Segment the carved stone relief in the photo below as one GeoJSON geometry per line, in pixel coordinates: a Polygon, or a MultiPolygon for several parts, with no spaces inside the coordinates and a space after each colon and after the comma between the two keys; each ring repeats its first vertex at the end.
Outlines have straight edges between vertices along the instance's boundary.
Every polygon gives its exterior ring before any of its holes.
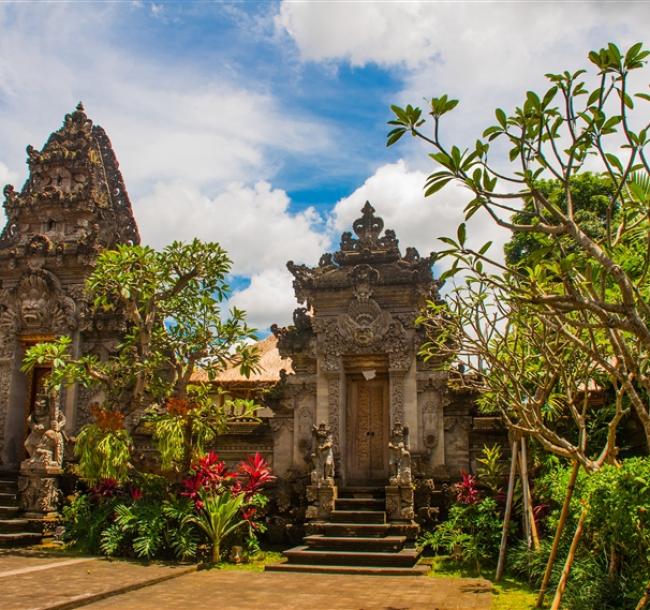
{"type": "Polygon", "coordinates": [[[333,441],[333,448],[336,456],[340,456],[340,421],[341,399],[341,377],[339,372],[328,374],[327,384],[328,390],[328,406],[329,424],[333,441]]]}
{"type": "Polygon", "coordinates": [[[69,332],[77,326],[75,301],[65,294],[58,278],[52,273],[42,268],[25,272],[12,290],[6,291],[0,303],[0,332],[9,338],[20,332],[35,332],[44,330],[63,333],[69,332]]]}

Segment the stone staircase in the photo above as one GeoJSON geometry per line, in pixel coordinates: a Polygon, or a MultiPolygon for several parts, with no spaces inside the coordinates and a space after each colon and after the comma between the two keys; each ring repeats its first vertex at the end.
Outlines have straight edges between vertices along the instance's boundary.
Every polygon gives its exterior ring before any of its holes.
{"type": "Polygon", "coordinates": [[[366,487],[342,488],[329,521],[308,524],[308,533],[303,540],[304,544],[284,552],[288,562],[266,566],[266,571],[278,571],[391,575],[422,575],[428,572],[428,566],[418,566],[419,551],[415,548],[415,538],[419,528],[415,523],[387,522],[385,510],[385,494],[383,488],[366,487]]]}
{"type": "Polygon", "coordinates": [[[23,546],[37,544],[41,541],[41,534],[37,523],[29,519],[21,518],[18,497],[17,474],[0,473],[0,547],[23,546]]]}

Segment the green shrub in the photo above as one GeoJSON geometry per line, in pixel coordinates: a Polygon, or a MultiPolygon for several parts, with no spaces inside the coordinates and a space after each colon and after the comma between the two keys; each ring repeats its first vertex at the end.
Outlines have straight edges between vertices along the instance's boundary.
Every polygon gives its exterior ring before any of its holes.
{"type": "MultiPolygon", "coordinates": [[[[552,588],[558,581],[582,507],[586,504],[588,511],[582,537],[571,572],[562,605],[569,610],[616,609],[635,608],[650,578],[650,457],[624,459],[619,465],[607,465],[592,475],[580,472],[571,506],[571,511],[562,539],[551,583],[552,588]]],[[[553,535],[559,514],[559,508],[564,498],[569,472],[568,468],[559,467],[545,476],[538,487],[544,490],[554,507],[548,519],[549,537],[553,535]]],[[[545,541],[540,552],[524,555],[523,549],[514,549],[509,558],[509,565],[517,575],[526,577],[533,585],[541,582],[540,565],[545,563],[550,545],[545,541]]]]}
{"type": "Polygon", "coordinates": [[[502,523],[498,508],[494,499],[488,497],[471,504],[455,504],[449,511],[448,519],[438,526],[434,532],[426,532],[420,541],[424,547],[430,547],[433,551],[446,553],[458,562],[472,564],[480,571],[481,563],[485,562],[492,563],[497,559],[501,533],[502,523]]]}

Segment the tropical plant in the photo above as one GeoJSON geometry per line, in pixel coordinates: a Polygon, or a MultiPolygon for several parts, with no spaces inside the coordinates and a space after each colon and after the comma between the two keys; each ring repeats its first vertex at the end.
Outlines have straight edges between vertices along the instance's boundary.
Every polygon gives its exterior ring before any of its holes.
{"type": "Polygon", "coordinates": [[[481,455],[477,458],[478,465],[477,472],[479,481],[487,487],[493,497],[499,494],[503,491],[504,475],[504,470],[502,460],[502,448],[498,443],[491,446],[484,445],[481,455]]]}
{"type": "Polygon", "coordinates": [[[392,145],[408,132],[434,147],[431,157],[441,168],[428,177],[424,192],[429,197],[454,180],[464,185],[473,195],[465,210],[466,221],[480,210],[515,236],[528,235],[535,241],[535,248],[517,248],[517,265],[506,266],[489,254],[490,242],[474,249],[468,245],[466,224],[459,225],[456,238],[442,238],[448,248],[441,254],[453,263],[442,279],[462,273],[466,279],[452,294],[444,307],[432,303],[427,318],[432,339],[431,352],[442,350],[454,359],[454,349],[467,353],[466,363],[486,390],[492,391],[491,402],[506,414],[509,425],[537,438],[549,452],[580,461],[586,469],[595,470],[615,454],[615,432],[624,414],[623,401],[609,423],[610,433],[603,454],[594,460],[584,459],[586,413],[578,404],[580,391],[602,381],[629,400],[650,442],[650,413],[647,398],[650,388],[647,353],[650,343],[648,296],[650,292],[650,222],[646,213],[650,197],[650,166],[645,154],[649,125],[635,112],[635,104],[650,102],[649,94],[630,92],[629,74],[643,67],[648,53],[639,42],[623,53],[614,44],[588,55],[596,71],[596,85],[589,90],[585,70],[547,75],[551,86],[542,95],[529,90],[523,104],[510,113],[496,109],[497,124],[487,128],[471,151],[445,145],[440,137],[442,117],[459,104],[445,95],[431,99],[432,135],[424,134],[421,108],[392,106],[395,114],[387,144],[392,145]],[[594,231],[593,214],[587,218],[575,202],[587,166],[603,172],[606,186],[597,197],[597,216],[603,220],[604,229],[594,231]],[[572,393],[562,406],[582,430],[578,444],[569,443],[546,424],[557,400],[572,393]],[[509,174],[488,158],[492,142],[499,138],[510,145],[509,160],[517,165],[509,174]],[[548,187],[548,178],[556,179],[560,195],[548,187]],[[448,323],[447,335],[438,320],[448,323]]]}
{"type": "Polygon", "coordinates": [[[266,497],[259,492],[263,486],[271,482],[274,478],[265,459],[258,453],[240,464],[237,472],[230,471],[215,453],[211,452],[194,463],[189,476],[183,483],[185,488],[184,494],[194,502],[196,513],[187,519],[199,526],[209,538],[212,546],[212,560],[215,564],[220,560],[224,541],[230,536],[242,528],[247,527],[248,540],[256,540],[255,532],[263,530],[263,525],[255,520],[259,518],[257,509],[265,507],[266,497]]]}
{"type": "MultiPolygon", "coordinates": [[[[238,366],[245,377],[255,368],[258,358],[257,348],[250,343],[255,331],[247,326],[243,311],[233,308],[227,320],[221,318],[221,305],[229,290],[224,278],[230,269],[230,260],[218,244],[195,241],[188,244],[174,242],[159,252],[148,247],[120,245],[115,251],[102,251],[85,286],[95,316],[111,315],[124,322],[122,341],[106,360],[92,354],[73,357],[70,337],[62,337],[53,342],[37,344],[26,351],[22,369],[27,372],[37,366],[52,367],[47,383],[52,388],[78,383],[96,390],[104,402],[95,409],[95,428],[80,435],[86,446],[79,449],[79,474],[94,482],[110,473],[121,475],[128,466],[129,452],[124,450],[129,446],[127,424],[136,425],[145,406],[187,403],[198,409],[188,418],[160,408],[149,414],[165,465],[187,471],[194,451],[223,430],[234,403],[212,400],[206,384],[192,382],[193,373],[200,368],[209,382],[226,366],[238,366]],[[123,428],[102,425],[96,417],[120,419],[123,428]],[[91,443],[104,445],[104,455],[92,456],[91,443]]],[[[234,411],[250,413],[250,404],[245,404],[234,411]]]]}
{"type": "Polygon", "coordinates": [[[448,518],[432,532],[427,532],[420,541],[424,547],[429,547],[435,551],[442,551],[458,562],[472,564],[479,573],[483,562],[493,563],[498,555],[499,544],[501,536],[501,517],[495,500],[489,496],[481,500],[465,503],[455,504],[450,508],[448,518]]]}
{"type": "Polygon", "coordinates": [[[189,499],[177,495],[165,479],[152,475],[139,476],[137,482],[121,483],[113,479],[102,480],[85,492],[77,492],[63,508],[64,540],[76,549],[91,553],[98,553],[110,556],[126,556],[150,559],[155,557],[159,558],[192,559],[196,557],[202,538],[199,531],[189,522],[188,517],[194,513],[194,505],[189,499]]]}
{"type": "MultiPolygon", "coordinates": [[[[459,226],[455,237],[442,237],[447,249],[439,254],[450,259],[452,265],[440,278],[461,277],[444,304],[432,302],[420,321],[427,329],[431,342],[424,350],[445,365],[458,382],[483,391],[482,406],[499,411],[511,430],[537,440],[547,450],[593,473],[617,458],[617,431],[628,410],[633,409],[650,446],[650,360],[647,353],[650,348],[650,222],[647,211],[650,200],[650,166],[646,154],[650,125],[635,105],[650,102],[649,93],[631,91],[630,72],[642,70],[650,53],[639,42],[623,52],[613,43],[588,55],[596,74],[581,70],[546,75],[551,85],[544,93],[527,92],[523,103],[508,114],[500,108],[495,111],[497,124],[488,127],[470,150],[446,145],[441,138],[442,117],[459,104],[445,95],[431,99],[429,112],[433,123],[431,135],[424,134],[421,108],[392,106],[395,116],[386,144],[392,145],[408,132],[432,146],[431,157],[438,166],[425,183],[425,196],[433,195],[454,181],[461,184],[473,194],[464,211],[466,221],[479,212],[513,235],[531,235],[535,247],[518,249],[516,264],[504,265],[498,255],[490,254],[491,243],[470,247],[465,222],[459,226]],[[602,174],[606,192],[595,203],[605,228],[594,231],[594,214],[586,218],[576,204],[580,175],[589,170],[602,174]],[[606,424],[607,436],[598,448],[589,443],[589,420],[593,413],[591,390],[597,387],[612,391],[614,408],[606,424]],[[508,144],[512,172],[489,156],[495,139],[508,144]],[[451,364],[460,357],[468,374],[462,375],[451,364]],[[575,427],[576,434],[565,434],[567,416],[575,427]],[[548,179],[556,180],[561,196],[548,187],[548,179]]],[[[552,609],[558,609],[588,511],[583,508],[552,609]]],[[[555,542],[561,534],[561,519],[555,542]]],[[[567,504],[573,491],[568,487],[567,504]]]]}

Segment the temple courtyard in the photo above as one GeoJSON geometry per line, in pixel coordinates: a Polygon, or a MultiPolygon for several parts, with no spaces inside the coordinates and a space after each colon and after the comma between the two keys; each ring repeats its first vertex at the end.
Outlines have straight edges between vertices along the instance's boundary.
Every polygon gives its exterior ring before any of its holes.
{"type": "Polygon", "coordinates": [[[144,610],[187,609],[212,607],[221,610],[287,610],[313,608],[327,610],[462,610],[491,608],[494,598],[491,582],[481,579],[421,577],[403,577],[259,572],[248,569],[198,570],[196,565],[143,564],[125,561],[114,561],[93,557],[82,557],[28,549],[0,551],[0,586],[3,592],[2,610],[65,610],[82,607],[97,609],[144,610]]]}

